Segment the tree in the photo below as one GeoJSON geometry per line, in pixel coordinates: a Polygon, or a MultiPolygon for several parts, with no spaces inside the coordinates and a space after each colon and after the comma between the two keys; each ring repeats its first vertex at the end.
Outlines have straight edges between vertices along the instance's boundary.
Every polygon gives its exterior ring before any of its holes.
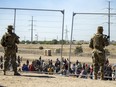
{"type": "Polygon", "coordinates": [[[52,44],[58,44],[58,41],[55,39],[53,39],[52,42],[52,44]]]}
{"type": "Polygon", "coordinates": [[[23,40],[19,43],[24,44],[25,44],[25,40],[23,40]]]}
{"type": "Polygon", "coordinates": [[[29,44],[32,42],[28,40],[27,39],[26,43],[29,44]]]}
{"type": "Polygon", "coordinates": [[[60,39],[59,44],[62,44],[63,41],[63,44],[66,44],[66,41],[65,40],[61,40],[60,39]]]}

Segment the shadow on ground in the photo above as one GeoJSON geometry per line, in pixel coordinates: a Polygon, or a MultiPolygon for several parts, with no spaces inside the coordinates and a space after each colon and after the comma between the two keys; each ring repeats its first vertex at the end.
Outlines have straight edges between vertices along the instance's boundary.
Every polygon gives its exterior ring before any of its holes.
{"type": "Polygon", "coordinates": [[[0,85],[0,87],[7,87],[5,86],[4,86],[0,85]]]}
{"type": "Polygon", "coordinates": [[[42,75],[44,76],[40,75],[42,76],[32,75],[22,75],[20,76],[28,77],[32,77],[43,78],[56,78],[52,76],[46,76],[42,75]]]}

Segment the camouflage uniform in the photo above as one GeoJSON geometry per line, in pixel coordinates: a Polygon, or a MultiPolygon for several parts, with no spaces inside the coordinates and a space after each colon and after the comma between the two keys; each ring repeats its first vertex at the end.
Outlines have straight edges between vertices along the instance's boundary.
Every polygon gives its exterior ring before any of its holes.
{"type": "Polygon", "coordinates": [[[90,42],[89,47],[93,49],[92,53],[93,67],[95,79],[97,79],[98,72],[100,69],[100,78],[103,79],[104,79],[104,64],[105,60],[106,60],[104,47],[109,45],[109,42],[107,38],[103,36],[105,35],[102,34],[103,30],[103,27],[102,26],[98,26],[97,33],[91,38],[90,42]]]}
{"type": "Polygon", "coordinates": [[[17,45],[15,45],[19,43],[19,38],[16,34],[12,32],[13,28],[12,25],[9,25],[7,30],[9,31],[7,32],[3,35],[3,36],[1,40],[1,44],[4,48],[4,56],[5,60],[4,65],[4,76],[6,73],[7,68],[8,70],[8,68],[10,60],[13,68],[14,74],[15,75],[17,75],[18,74],[17,69],[16,57],[17,49],[17,45]]]}

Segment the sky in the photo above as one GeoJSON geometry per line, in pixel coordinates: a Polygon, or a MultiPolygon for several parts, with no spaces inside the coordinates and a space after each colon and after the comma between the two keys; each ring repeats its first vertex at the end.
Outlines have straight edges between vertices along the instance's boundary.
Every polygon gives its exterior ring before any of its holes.
{"type": "MultiPolygon", "coordinates": [[[[72,24],[72,13],[87,13],[102,12],[107,13],[108,11],[108,0],[0,0],[0,7],[11,8],[22,8],[41,9],[46,9],[61,10],[65,10],[64,21],[64,39],[66,39],[70,40],[70,36],[72,24]],[[66,30],[67,28],[68,32],[66,34],[66,30]]],[[[31,33],[30,27],[31,29],[32,15],[33,17],[34,28],[33,39],[42,40],[49,40],[56,39],[60,40],[62,35],[62,18],[63,16],[61,12],[49,12],[37,11],[39,12],[31,11],[17,11],[16,24],[16,32],[20,37],[21,40],[30,40],[31,38],[31,36],[30,31],[31,33]]],[[[104,33],[107,34],[108,34],[108,26],[107,22],[108,20],[107,16],[103,15],[95,16],[97,15],[75,15],[74,20],[74,22],[73,39],[78,40],[89,40],[91,37],[96,31],[97,26],[102,25],[104,28],[104,33]]],[[[4,29],[6,28],[8,24],[13,24],[13,12],[15,11],[10,10],[6,10],[0,9],[0,37],[3,35],[6,30],[4,29]]],[[[111,16],[111,40],[116,40],[115,30],[116,22],[116,16],[111,16]]],[[[116,13],[116,0],[110,0],[111,2],[111,11],[112,13],[116,13]]]]}

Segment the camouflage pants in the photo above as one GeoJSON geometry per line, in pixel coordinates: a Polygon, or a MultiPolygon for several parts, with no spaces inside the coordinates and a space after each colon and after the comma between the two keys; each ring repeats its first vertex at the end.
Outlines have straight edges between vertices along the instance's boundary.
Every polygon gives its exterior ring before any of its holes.
{"type": "Polygon", "coordinates": [[[104,63],[106,59],[105,55],[105,51],[103,50],[104,51],[94,50],[92,53],[93,67],[94,74],[98,74],[99,69],[100,71],[100,72],[102,75],[103,77],[104,73],[104,63]]]}
{"type": "Polygon", "coordinates": [[[11,64],[14,72],[17,72],[17,68],[16,57],[16,50],[11,48],[5,48],[4,59],[5,57],[4,61],[5,59],[4,66],[4,71],[6,71],[9,67],[9,61],[11,64]]]}

